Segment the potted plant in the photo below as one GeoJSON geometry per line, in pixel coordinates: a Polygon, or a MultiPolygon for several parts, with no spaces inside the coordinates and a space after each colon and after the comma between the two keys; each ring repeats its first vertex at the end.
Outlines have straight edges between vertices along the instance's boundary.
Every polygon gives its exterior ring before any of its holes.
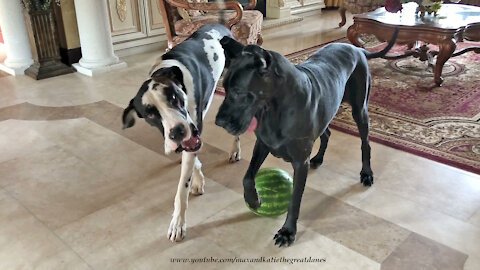
{"type": "MultiPolygon", "coordinates": [[[[74,72],[73,68],[66,65],[61,62],[60,50],[55,20],[53,15],[52,0],[22,0],[24,8],[24,14],[31,48],[34,62],[29,68],[25,70],[25,74],[38,80],[51,77],[74,72]]],[[[55,4],[60,5],[60,0],[53,0],[55,4]]]]}

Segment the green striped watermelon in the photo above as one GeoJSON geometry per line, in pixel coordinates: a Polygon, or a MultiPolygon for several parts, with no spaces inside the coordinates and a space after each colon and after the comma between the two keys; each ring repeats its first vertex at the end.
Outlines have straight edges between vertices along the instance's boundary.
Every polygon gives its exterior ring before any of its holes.
{"type": "Polygon", "coordinates": [[[265,216],[279,216],[287,211],[292,196],[293,188],[293,181],[291,176],[286,171],[276,168],[265,168],[259,170],[255,178],[255,185],[262,202],[261,206],[255,210],[246,205],[251,211],[258,215],[265,216]]]}

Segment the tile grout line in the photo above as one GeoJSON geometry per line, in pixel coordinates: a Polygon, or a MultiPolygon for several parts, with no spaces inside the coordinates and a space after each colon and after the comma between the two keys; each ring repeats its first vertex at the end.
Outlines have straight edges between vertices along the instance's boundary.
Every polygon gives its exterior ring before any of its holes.
{"type": "MultiPolygon", "coordinates": [[[[78,159],[83,162],[87,165],[96,173],[102,176],[110,178],[110,176],[94,166],[90,163],[81,157],[77,155],[73,152],[65,148],[61,145],[55,142],[50,138],[40,133],[38,133],[41,137],[53,144],[48,147],[57,147],[61,149],[70,155],[78,159]]],[[[66,226],[83,218],[88,216],[108,207],[120,202],[135,194],[133,191],[127,189],[128,195],[117,200],[114,200],[110,203],[102,207],[95,209],[91,212],[79,217],[78,218],[60,226],[54,230],[57,230],[66,226]]],[[[80,119],[83,117],[75,118],[76,119],[80,119]]],[[[2,187],[7,193],[9,192],[2,187]]],[[[23,207],[27,208],[26,206],[22,205],[23,207]]],[[[37,152],[43,151],[42,149],[37,152]]],[[[16,199],[12,195],[12,198],[16,199]]],[[[104,128],[106,127],[99,125],[104,128]]],[[[88,120],[88,118],[83,118],[88,120]]],[[[13,158],[16,159],[18,158],[13,158]]]]}
{"type": "MultiPolygon", "coordinates": [[[[416,233],[412,231],[405,228],[404,229],[408,231],[410,233],[405,237],[406,238],[402,241],[393,249],[388,254],[381,262],[377,262],[380,264],[380,269],[382,269],[382,266],[387,259],[400,247],[414,234],[416,234],[416,233]]],[[[427,237],[425,238],[428,238],[430,240],[440,244],[442,244],[434,240],[427,237]]],[[[402,228],[403,228],[403,227],[397,224],[396,225],[398,226],[402,228]]]]}
{"type": "Polygon", "coordinates": [[[94,269],[83,257],[78,254],[76,250],[75,250],[66,242],[58,235],[52,230],[40,219],[24,205],[18,200],[9,192],[3,188],[1,188],[5,193],[5,194],[16,202],[21,206],[36,220],[46,229],[51,233],[62,243],[67,247],[82,261],[91,269],[94,270],[94,269]]]}
{"type": "MultiPolygon", "coordinates": [[[[438,210],[415,201],[411,200],[410,197],[405,197],[404,195],[398,194],[392,191],[380,187],[376,188],[378,189],[383,193],[389,193],[399,197],[402,199],[411,203],[419,206],[430,212],[431,212],[442,215],[447,216],[459,222],[471,225],[476,228],[480,229],[480,227],[470,222],[470,218],[478,212],[480,212],[480,208],[476,210],[466,219],[459,218],[451,215],[451,214],[438,210]]],[[[364,202],[370,195],[369,195],[352,204],[349,204],[363,211],[371,214],[378,217],[377,215],[373,214],[366,210],[361,209],[357,204],[364,202]]],[[[384,219],[385,218],[379,217],[380,218],[384,219]]]]}

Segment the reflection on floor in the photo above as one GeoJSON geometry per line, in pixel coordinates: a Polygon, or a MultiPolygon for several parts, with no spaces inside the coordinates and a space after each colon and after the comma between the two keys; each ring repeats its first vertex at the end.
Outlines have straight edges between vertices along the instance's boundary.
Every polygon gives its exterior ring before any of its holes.
{"type": "MultiPolygon", "coordinates": [[[[0,82],[0,269],[288,269],[480,269],[480,176],[377,144],[372,144],[372,164],[376,178],[374,186],[367,189],[359,184],[360,158],[360,140],[356,137],[333,131],[323,167],[309,172],[298,227],[297,240],[293,246],[279,249],[273,246],[272,237],[283,223],[285,217],[265,218],[254,216],[243,204],[241,179],[248,165],[255,139],[253,134],[242,135],[243,160],[231,165],[227,160],[232,137],[212,123],[222,97],[216,96],[205,124],[204,147],[200,155],[206,180],[206,193],[201,196],[191,196],[187,213],[187,237],[183,242],[171,243],[166,237],[179,175],[179,156],[163,154],[163,140],[159,132],[140,121],[130,129],[122,130],[120,117],[123,108],[138,89],[157,53],[148,53],[126,58],[129,68],[91,78],[76,73],[37,82],[27,77],[3,77],[0,82]],[[205,258],[323,258],[325,263],[189,263],[171,262],[172,258],[205,258]]],[[[306,18],[302,23],[279,27],[265,34],[265,47],[287,53],[344,36],[347,28],[334,28],[338,21],[337,12],[329,11],[320,16],[306,18]]],[[[279,167],[292,172],[291,166],[270,156],[264,166],[279,167]]]]}
{"type": "Polygon", "coordinates": [[[1,70],[0,71],[0,78],[4,77],[9,76],[9,74],[1,70]]]}

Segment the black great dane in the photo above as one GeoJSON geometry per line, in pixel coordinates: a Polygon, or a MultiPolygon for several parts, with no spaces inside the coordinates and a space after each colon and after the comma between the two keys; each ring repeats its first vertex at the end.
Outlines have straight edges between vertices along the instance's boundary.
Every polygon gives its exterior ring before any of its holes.
{"type": "Polygon", "coordinates": [[[398,28],[388,45],[381,52],[373,53],[349,44],[341,43],[333,43],[323,47],[304,62],[298,65],[291,64],[287,58],[273,51],[266,50],[258,46],[252,45],[245,46],[228,37],[222,38],[221,43],[227,56],[233,60],[224,80],[226,96],[216,117],[216,124],[236,136],[246,131],[253,117],[257,117],[258,125],[255,133],[257,137],[250,165],[243,179],[244,197],[249,206],[255,209],[262,205],[256,189],[254,179],[259,169],[269,153],[292,164],[294,171],[294,186],[286,220],[284,224],[274,237],[275,245],[288,246],[294,242],[297,229],[296,225],[299,214],[300,206],[309,167],[315,168],[322,164],[324,155],[330,135],[329,124],[336,114],[341,103],[346,102],[351,105],[353,117],[357,124],[361,139],[362,165],[360,180],[364,186],[371,186],[373,182],[373,174],[370,164],[370,149],[368,137],[369,129],[368,104],[371,80],[367,59],[382,57],[393,47],[398,33],[398,28]],[[322,143],[317,154],[310,160],[310,156],[314,142],[319,136],[322,143]]]}

